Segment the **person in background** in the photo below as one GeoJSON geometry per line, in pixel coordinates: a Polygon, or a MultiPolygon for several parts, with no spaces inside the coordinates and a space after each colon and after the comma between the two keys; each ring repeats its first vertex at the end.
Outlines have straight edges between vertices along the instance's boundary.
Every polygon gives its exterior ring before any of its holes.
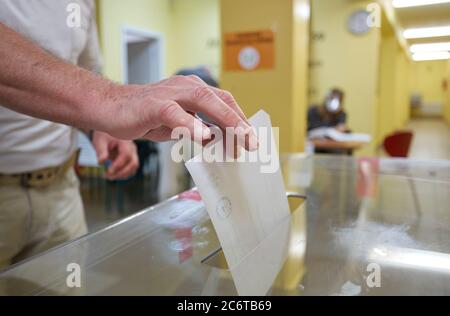
{"type": "Polygon", "coordinates": [[[346,123],[346,114],[343,107],[344,97],[344,93],[341,89],[333,88],[327,95],[321,106],[313,106],[309,108],[307,117],[308,123],[308,131],[318,128],[323,127],[332,127],[336,129],[341,132],[345,132],[347,130],[346,123]]]}
{"type": "Polygon", "coordinates": [[[213,76],[208,68],[204,66],[197,66],[199,67],[191,68],[186,68],[179,70],[176,74],[176,75],[180,75],[187,76],[194,75],[198,77],[204,81],[204,82],[210,86],[217,88],[219,88],[219,84],[216,79],[215,80],[213,76]]]}

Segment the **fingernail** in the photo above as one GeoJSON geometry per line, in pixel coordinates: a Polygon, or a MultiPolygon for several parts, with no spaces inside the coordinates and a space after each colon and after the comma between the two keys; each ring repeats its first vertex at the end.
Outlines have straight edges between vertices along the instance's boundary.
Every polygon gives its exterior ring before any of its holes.
{"type": "Polygon", "coordinates": [[[201,127],[194,127],[195,131],[194,132],[194,139],[196,139],[198,137],[202,138],[200,140],[210,139],[211,132],[209,128],[208,127],[204,127],[200,126],[201,127]]]}
{"type": "Polygon", "coordinates": [[[258,139],[256,135],[253,130],[252,130],[249,135],[249,151],[254,151],[258,149],[259,148],[259,144],[258,139]]]}
{"type": "Polygon", "coordinates": [[[258,149],[259,145],[258,139],[255,133],[253,128],[249,125],[243,121],[241,121],[238,125],[238,127],[242,128],[244,131],[244,135],[243,133],[242,137],[245,137],[247,134],[249,138],[247,139],[249,140],[248,149],[250,151],[254,151],[258,149]]]}
{"type": "Polygon", "coordinates": [[[211,136],[211,132],[209,128],[205,127],[203,129],[202,135],[202,139],[205,140],[210,138],[211,136]]]}
{"type": "Polygon", "coordinates": [[[243,121],[240,121],[237,126],[238,127],[243,129],[246,135],[248,132],[251,128],[252,127],[245,122],[243,121]]]}

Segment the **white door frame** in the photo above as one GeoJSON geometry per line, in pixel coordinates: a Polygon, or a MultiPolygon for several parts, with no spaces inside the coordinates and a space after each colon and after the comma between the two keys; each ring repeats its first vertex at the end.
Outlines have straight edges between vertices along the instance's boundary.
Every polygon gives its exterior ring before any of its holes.
{"type": "Polygon", "coordinates": [[[158,45],[158,57],[159,63],[158,76],[158,80],[162,80],[164,77],[164,68],[165,62],[164,58],[165,54],[164,44],[164,37],[162,33],[154,31],[125,25],[121,29],[121,44],[122,66],[122,79],[123,83],[127,84],[129,80],[128,75],[128,53],[127,44],[129,43],[128,38],[129,35],[132,35],[154,41],[156,41],[156,45],[158,45]]]}

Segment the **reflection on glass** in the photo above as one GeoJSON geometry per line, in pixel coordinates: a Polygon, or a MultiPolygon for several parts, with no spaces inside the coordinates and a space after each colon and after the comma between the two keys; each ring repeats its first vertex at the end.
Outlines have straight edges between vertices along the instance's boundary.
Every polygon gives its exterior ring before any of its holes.
{"type": "Polygon", "coordinates": [[[383,265],[388,265],[396,267],[424,270],[430,270],[434,272],[438,272],[450,274],[450,254],[438,252],[421,250],[417,249],[396,247],[376,246],[369,252],[368,259],[371,261],[378,262],[383,265]]]}
{"type": "MultiPolygon", "coordinates": [[[[450,162],[379,159],[378,169],[371,168],[372,180],[364,181],[359,173],[368,168],[358,164],[358,159],[347,157],[324,157],[318,156],[303,158],[293,155],[291,168],[282,171],[297,173],[299,186],[307,197],[302,210],[291,213],[287,240],[283,247],[276,248],[276,242],[267,242],[267,253],[261,251],[258,256],[274,256],[270,260],[284,257],[277,276],[267,294],[274,295],[450,295],[450,218],[449,214],[450,196],[450,162]],[[373,262],[381,266],[381,287],[370,287],[367,283],[367,268],[373,262]],[[311,165],[312,180],[308,188],[302,188],[298,164],[311,165]],[[416,202],[410,183],[414,185],[421,212],[420,217],[416,211],[416,202]],[[372,184],[376,184],[376,194],[372,195],[372,184]],[[363,184],[358,194],[358,180],[363,184]]],[[[231,271],[223,264],[209,264],[214,260],[221,258],[219,242],[202,202],[191,192],[187,195],[176,197],[119,222],[104,230],[90,235],[31,259],[0,274],[0,294],[31,295],[237,295],[231,271]],[[71,289],[66,286],[67,265],[74,262],[81,264],[81,289],[71,289]]],[[[260,262],[246,265],[248,269],[261,266],[260,262]]],[[[291,210],[299,207],[290,203],[291,210]]],[[[284,240],[282,231],[279,236],[284,240]]]]}
{"type": "Polygon", "coordinates": [[[220,295],[219,289],[223,292],[225,288],[229,290],[233,283],[238,295],[252,296],[266,295],[271,287],[270,295],[296,293],[304,273],[304,256],[306,248],[306,217],[303,200],[301,200],[298,207],[290,215],[280,222],[269,235],[265,238],[236,265],[229,270],[222,252],[218,252],[206,260],[205,264],[213,266],[202,293],[204,295],[220,295]]]}

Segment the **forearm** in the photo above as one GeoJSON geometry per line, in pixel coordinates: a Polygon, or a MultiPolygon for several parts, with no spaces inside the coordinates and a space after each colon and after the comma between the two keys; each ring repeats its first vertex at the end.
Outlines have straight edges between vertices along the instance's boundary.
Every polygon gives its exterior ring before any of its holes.
{"type": "Polygon", "coordinates": [[[188,129],[191,135],[201,135],[203,141],[210,137],[210,130],[190,113],[203,112],[225,130],[228,127],[239,128],[239,135],[245,142],[247,149],[255,150],[257,146],[257,137],[236,101],[230,93],[216,88],[209,87],[198,77],[175,76],[154,84],[138,85],[119,85],[95,75],[79,67],[70,64],[52,56],[15,32],[0,23],[0,104],[14,110],[28,115],[85,129],[105,132],[117,138],[126,139],[145,138],[158,141],[171,139],[173,129],[180,127],[188,129]]]}
{"type": "Polygon", "coordinates": [[[2,40],[0,42],[0,104],[11,109],[31,116],[62,123],[85,129],[103,129],[97,119],[106,109],[105,99],[114,84],[81,68],[61,60],[52,56],[14,31],[0,23],[0,32],[2,40]]]}

